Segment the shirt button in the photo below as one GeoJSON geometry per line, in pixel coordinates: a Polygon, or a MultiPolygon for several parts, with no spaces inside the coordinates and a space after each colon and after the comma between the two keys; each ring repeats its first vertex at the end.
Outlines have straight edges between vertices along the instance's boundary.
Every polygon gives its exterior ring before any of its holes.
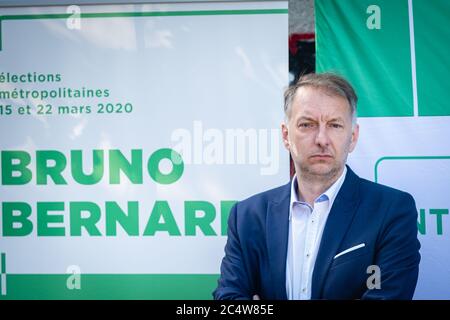
{"type": "Polygon", "coordinates": [[[309,252],[307,255],[306,253],[306,257],[309,258],[310,256],[309,252]]]}
{"type": "Polygon", "coordinates": [[[304,288],[303,287],[302,292],[305,292],[306,290],[306,288],[304,288]]]}

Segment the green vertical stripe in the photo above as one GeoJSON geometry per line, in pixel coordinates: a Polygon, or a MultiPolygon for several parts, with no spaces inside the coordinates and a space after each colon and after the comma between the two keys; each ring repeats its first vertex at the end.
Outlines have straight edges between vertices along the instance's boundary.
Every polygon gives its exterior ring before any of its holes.
{"type": "Polygon", "coordinates": [[[6,273],[6,255],[7,254],[3,253],[1,255],[1,272],[2,274],[6,273]]]}
{"type": "Polygon", "coordinates": [[[448,26],[450,10],[450,0],[435,0],[431,1],[419,0],[414,0],[413,3],[416,62],[417,86],[419,116],[450,116],[450,106],[448,102],[448,93],[450,89],[448,78],[448,55],[450,51],[450,29],[448,26]]]}

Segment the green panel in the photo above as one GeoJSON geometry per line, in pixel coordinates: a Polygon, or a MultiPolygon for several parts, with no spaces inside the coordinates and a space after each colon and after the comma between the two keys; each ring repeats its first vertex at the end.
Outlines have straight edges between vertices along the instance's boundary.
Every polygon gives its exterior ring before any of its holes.
{"type": "Polygon", "coordinates": [[[414,0],[413,3],[416,58],[417,89],[418,93],[418,107],[420,116],[446,116],[450,115],[450,105],[448,101],[448,94],[450,91],[450,83],[448,79],[448,70],[450,66],[449,58],[450,48],[450,0],[414,0]]]}
{"type": "Polygon", "coordinates": [[[358,117],[413,116],[413,103],[408,8],[408,0],[362,0],[354,1],[332,0],[315,0],[316,26],[316,72],[335,71],[348,78],[356,90],[359,98],[358,109],[358,117]],[[381,29],[368,29],[367,21],[371,14],[366,11],[370,5],[376,5],[380,7],[381,29]]]}
{"type": "Polygon", "coordinates": [[[211,300],[213,291],[217,286],[217,282],[219,275],[211,274],[140,274],[133,275],[125,274],[82,274],[80,279],[81,289],[68,290],[66,283],[71,274],[37,275],[7,274],[7,296],[0,295],[0,299],[23,299],[28,300],[43,299],[135,299],[176,300],[180,299],[211,300]]]}

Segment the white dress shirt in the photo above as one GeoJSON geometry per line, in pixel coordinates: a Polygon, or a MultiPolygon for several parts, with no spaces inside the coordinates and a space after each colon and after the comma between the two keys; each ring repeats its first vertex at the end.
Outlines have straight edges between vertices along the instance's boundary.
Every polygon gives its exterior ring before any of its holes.
{"type": "Polygon", "coordinates": [[[313,207],[303,201],[299,200],[297,192],[298,188],[298,184],[296,175],[292,180],[291,189],[289,221],[289,234],[287,258],[286,271],[286,282],[287,298],[290,300],[306,300],[311,298],[311,286],[313,270],[319,247],[323,231],[330,211],[334,201],[345,179],[347,169],[344,165],[343,173],[331,187],[315,199],[313,207]]]}

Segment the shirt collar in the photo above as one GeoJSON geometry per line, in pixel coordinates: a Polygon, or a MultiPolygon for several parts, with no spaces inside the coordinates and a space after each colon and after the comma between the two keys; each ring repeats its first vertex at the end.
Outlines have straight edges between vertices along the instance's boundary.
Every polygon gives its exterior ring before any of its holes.
{"type": "MultiPolygon", "coordinates": [[[[346,174],[348,169],[344,165],[344,169],[341,175],[325,192],[315,199],[315,203],[323,202],[329,200],[329,208],[331,208],[338,193],[345,179],[346,174]]],[[[297,192],[298,186],[297,176],[295,174],[291,184],[290,207],[291,209],[295,202],[298,202],[303,204],[307,204],[299,200],[297,192]]],[[[290,209],[289,218],[291,220],[292,211],[290,209]]]]}

